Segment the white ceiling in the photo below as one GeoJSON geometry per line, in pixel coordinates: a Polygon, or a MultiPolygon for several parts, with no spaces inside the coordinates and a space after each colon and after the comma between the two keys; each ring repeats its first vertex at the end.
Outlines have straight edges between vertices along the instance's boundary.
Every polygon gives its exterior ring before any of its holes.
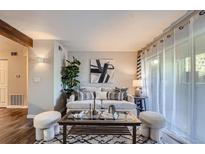
{"type": "Polygon", "coordinates": [[[176,11],[0,11],[0,18],[16,28],[29,36],[34,39],[53,39],[62,40],[65,46],[71,51],[135,51],[143,47],[159,34],[174,21],[187,12],[185,11],[180,10],[176,11]]]}

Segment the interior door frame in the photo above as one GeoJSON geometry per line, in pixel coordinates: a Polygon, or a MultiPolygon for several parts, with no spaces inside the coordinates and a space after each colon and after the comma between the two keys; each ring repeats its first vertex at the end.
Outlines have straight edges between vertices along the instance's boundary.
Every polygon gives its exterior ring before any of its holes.
{"type": "Polygon", "coordinates": [[[5,106],[1,106],[1,105],[0,103],[0,107],[7,107],[9,103],[8,89],[9,86],[8,85],[9,84],[8,81],[8,63],[9,63],[8,59],[0,59],[0,61],[7,61],[7,86],[6,89],[7,87],[6,93],[6,97],[7,97],[6,101],[5,106]]]}

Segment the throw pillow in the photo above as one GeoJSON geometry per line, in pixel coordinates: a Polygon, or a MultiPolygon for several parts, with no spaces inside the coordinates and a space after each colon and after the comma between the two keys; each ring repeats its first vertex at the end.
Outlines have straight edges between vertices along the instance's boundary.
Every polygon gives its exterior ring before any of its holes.
{"type": "Polygon", "coordinates": [[[75,95],[74,94],[70,96],[69,101],[75,101],[75,95]]]}
{"type": "Polygon", "coordinates": [[[115,90],[121,92],[122,96],[122,100],[128,100],[128,88],[121,88],[115,87],[115,90]]]}
{"type": "Polygon", "coordinates": [[[122,95],[123,94],[119,91],[112,90],[114,91],[107,92],[107,96],[108,100],[123,100],[122,97],[123,99],[122,95]]]}
{"type": "Polygon", "coordinates": [[[99,87],[84,87],[86,86],[79,88],[86,91],[94,92],[99,91],[101,91],[101,88],[99,87]]]}
{"type": "Polygon", "coordinates": [[[109,92],[114,90],[114,88],[108,87],[105,87],[101,88],[101,91],[105,92],[109,92]]]}
{"type": "Polygon", "coordinates": [[[78,94],[78,99],[79,101],[88,100],[94,100],[94,96],[93,92],[87,91],[79,91],[78,94]]]}
{"type": "Polygon", "coordinates": [[[109,92],[103,91],[96,91],[96,99],[99,100],[107,100],[107,93],[109,92]]]}

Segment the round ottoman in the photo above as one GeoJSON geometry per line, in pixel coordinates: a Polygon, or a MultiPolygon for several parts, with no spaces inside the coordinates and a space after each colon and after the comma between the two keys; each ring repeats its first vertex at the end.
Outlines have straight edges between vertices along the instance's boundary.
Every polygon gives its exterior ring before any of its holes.
{"type": "Polygon", "coordinates": [[[36,130],[36,140],[40,140],[45,139],[43,140],[48,141],[52,139],[53,139],[56,134],[59,134],[59,130],[58,119],[59,121],[61,117],[61,113],[56,111],[48,111],[39,114],[34,117],[34,126],[36,130]]]}
{"type": "Polygon", "coordinates": [[[154,140],[158,142],[159,142],[160,138],[160,129],[164,127],[165,127],[166,121],[164,117],[159,113],[150,111],[144,111],[146,112],[141,112],[139,116],[139,120],[140,119],[142,123],[141,128],[141,134],[146,137],[149,137],[154,140]]]}

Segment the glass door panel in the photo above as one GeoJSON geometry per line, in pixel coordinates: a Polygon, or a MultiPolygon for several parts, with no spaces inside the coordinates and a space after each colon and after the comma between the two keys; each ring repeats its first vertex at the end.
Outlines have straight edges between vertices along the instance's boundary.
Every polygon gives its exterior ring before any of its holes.
{"type": "Polygon", "coordinates": [[[193,36],[195,56],[195,88],[194,90],[195,94],[194,108],[195,106],[194,115],[194,123],[193,121],[194,129],[194,135],[192,135],[196,138],[192,139],[196,141],[196,142],[205,143],[205,134],[204,132],[205,128],[205,124],[204,120],[205,114],[204,110],[205,108],[205,15],[200,16],[198,13],[193,19],[193,36]]]}
{"type": "Polygon", "coordinates": [[[164,86],[165,90],[164,91],[165,111],[165,115],[167,123],[167,128],[169,129],[173,128],[170,126],[172,126],[174,113],[174,93],[174,57],[174,36],[172,32],[171,34],[167,35],[169,37],[166,37],[164,44],[165,55],[164,58],[164,78],[164,86]]]}
{"type": "Polygon", "coordinates": [[[175,84],[176,91],[175,106],[174,111],[175,109],[174,121],[175,127],[175,131],[186,138],[190,136],[191,130],[191,120],[190,122],[191,116],[191,65],[191,53],[189,35],[189,25],[190,24],[186,23],[185,24],[175,29],[175,71],[176,77],[175,75],[176,81],[175,80],[176,86],[175,84]]]}
{"type": "MultiPolygon", "coordinates": [[[[146,63],[145,56],[146,55],[142,54],[141,65],[142,69],[141,70],[142,86],[142,94],[143,96],[147,96],[147,91],[146,76],[146,63]]],[[[145,52],[144,50],[143,53],[145,52]]]]}
{"type": "Polygon", "coordinates": [[[157,54],[159,58],[158,57],[159,63],[158,65],[159,69],[158,67],[159,75],[159,81],[158,85],[159,89],[158,92],[159,90],[159,102],[158,100],[159,106],[159,112],[165,116],[165,112],[164,97],[164,76],[163,72],[164,68],[164,58],[163,47],[164,47],[163,43],[163,39],[162,39],[158,41],[157,48],[157,54]]]}
{"type": "Polygon", "coordinates": [[[150,58],[147,62],[147,75],[148,81],[147,79],[148,83],[147,81],[148,89],[148,97],[149,101],[148,108],[149,110],[159,112],[159,58],[157,56],[150,58]]]}

